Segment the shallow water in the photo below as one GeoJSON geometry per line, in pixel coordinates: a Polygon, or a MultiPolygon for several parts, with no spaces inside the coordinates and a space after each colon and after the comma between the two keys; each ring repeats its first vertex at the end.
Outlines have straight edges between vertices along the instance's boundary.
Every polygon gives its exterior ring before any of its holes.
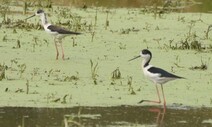
{"type": "Polygon", "coordinates": [[[117,107],[85,107],[63,108],[17,108],[19,107],[13,108],[6,107],[0,109],[0,127],[16,127],[20,126],[25,127],[56,127],[79,126],[143,126],[147,127],[149,126],[178,127],[188,127],[195,126],[208,127],[212,126],[212,108],[202,108],[196,109],[185,107],[178,108],[174,107],[169,107],[165,112],[163,107],[149,106],[121,106],[117,107]]]}

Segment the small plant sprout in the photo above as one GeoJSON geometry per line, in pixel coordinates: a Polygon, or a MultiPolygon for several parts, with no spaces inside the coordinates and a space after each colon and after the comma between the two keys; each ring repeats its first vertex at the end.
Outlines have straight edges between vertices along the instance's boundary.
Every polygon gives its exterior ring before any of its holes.
{"type": "Polygon", "coordinates": [[[3,79],[5,79],[5,71],[7,68],[8,67],[3,64],[2,66],[0,63],[0,81],[3,79]]]}
{"type": "Polygon", "coordinates": [[[18,63],[17,58],[10,60],[11,64],[11,68],[14,62],[15,65],[16,64],[18,63]]]}
{"type": "Polygon", "coordinates": [[[32,78],[31,76],[31,80],[33,80],[35,76],[39,74],[39,68],[34,68],[32,73],[31,74],[32,78]]]}
{"type": "Polygon", "coordinates": [[[24,1],[23,8],[23,15],[25,15],[26,14],[28,5],[26,1],[24,1]]]}
{"type": "Polygon", "coordinates": [[[114,80],[115,79],[120,79],[121,77],[121,73],[118,67],[112,72],[112,77],[110,77],[114,80]]]}
{"type": "Polygon", "coordinates": [[[17,33],[16,29],[13,29],[13,33],[16,34],[17,33]]]}
{"type": "Polygon", "coordinates": [[[136,94],[133,89],[132,84],[132,77],[130,76],[129,75],[127,84],[129,87],[128,92],[129,90],[131,95],[135,95],[136,94]]]}
{"type": "Polygon", "coordinates": [[[69,82],[74,80],[75,81],[79,80],[79,72],[76,72],[76,75],[68,76],[65,77],[63,81],[69,82]]]}
{"type": "Polygon", "coordinates": [[[196,22],[192,20],[191,19],[189,26],[188,24],[189,29],[188,34],[187,36],[191,36],[191,32],[193,28],[194,27],[196,22]]]}
{"type": "Polygon", "coordinates": [[[53,69],[52,69],[48,71],[48,77],[50,77],[53,73],[53,69]]]}
{"type": "Polygon", "coordinates": [[[149,33],[150,29],[151,26],[149,25],[152,25],[146,22],[145,25],[145,27],[143,29],[148,31],[149,33]]]}
{"type": "Polygon", "coordinates": [[[52,0],[47,0],[46,8],[47,7],[48,8],[52,8],[52,0]]]}
{"type": "MultiPolygon", "coordinates": [[[[181,60],[178,54],[175,59],[177,61],[173,63],[175,64],[174,65],[179,68],[184,68],[181,66],[180,65],[181,60]]],[[[173,73],[175,71],[173,70],[174,68],[172,65],[171,69],[173,73]]]]}
{"type": "Polygon", "coordinates": [[[158,39],[154,39],[152,40],[156,41],[159,47],[160,48],[161,48],[160,43],[160,41],[163,39],[159,38],[158,39]]]}
{"type": "Polygon", "coordinates": [[[126,49],[126,44],[119,43],[119,48],[122,49],[126,49]]]}
{"type": "Polygon", "coordinates": [[[90,59],[91,69],[91,78],[93,79],[95,86],[97,84],[97,80],[98,74],[97,75],[98,66],[98,62],[94,65],[93,61],[90,59]]]}
{"type": "Polygon", "coordinates": [[[91,32],[91,42],[93,42],[95,34],[95,31],[91,32]]]}
{"type": "Polygon", "coordinates": [[[109,10],[107,10],[106,13],[107,13],[106,17],[105,30],[107,30],[108,25],[109,27],[109,22],[108,18],[109,14],[109,10]]]}
{"type": "Polygon", "coordinates": [[[38,37],[33,37],[33,42],[34,40],[35,45],[38,45],[38,37]]]}
{"type": "Polygon", "coordinates": [[[45,39],[43,39],[44,43],[48,46],[47,47],[49,46],[49,42],[45,39]]]}
{"type": "Polygon", "coordinates": [[[211,29],[210,29],[212,26],[212,25],[209,25],[207,31],[205,32],[206,34],[206,39],[208,39],[208,36],[211,29]]]}
{"type": "Polygon", "coordinates": [[[68,95],[67,93],[66,96],[65,94],[61,103],[63,104],[66,104],[67,103],[66,99],[68,95]]]}
{"type": "Polygon", "coordinates": [[[7,17],[9,10],[10,12],[10,6],[9,8],[10,2],[9,0],[3,0],[2,2],[1,0],[0,13],[2,18],[3,16],[2,21],[2,23],[5,24],[9,23],[8,22],[8,18],[9,20],[8,15],[7,17]],[[3,5],[5,6],[2,6],[3,5]]]}
{"type": "Polygon", "coordinates": [[[26,94],[29,94],[29,80],[27,80],[26,85],[26,94]]]}
{"type": "Polygon", "coordinates": [[[75,37],[71,37],[71,38],[73,41],[73,46],[72,44],[73,47],[77,46],[77,44],[75,40],[76,38],[75,37]]]}
{"type": "MultiPolygon", "coordinates": [[[[207,70],[208,69],[208,65],[205,61],[204,63],[201,57],[201,65],[199,66],[190,67],[189,69],[192,70],[207,70]]],[[[208,60],[209,63],[210,59],[210,57],[208,60]]]]}
{"type": "Polygon", "coordinates": [[[21,48],[21,45],[20,40],[17,40],[17,44],[16,48],[21,48]]]}
{"type": "Polygon", "coordinates": [[[20,69],[19,70],[20,78],[22,78],[22,76],[26,69],[26,64],[21,64],[16,66],[20,69]]]}
{"type": "Polygon", "coordinates": [[[98,16],[97,18],[98,11],[98,7],[96,5],[96,10],[95,17],[95,21],[94,26],[98,25],[97,24],[97,22],[98,16]]]}
{"type": "Polygon", "coordinates": [[[3,42],[7,42],[8,38],[7,40],[7,35],[4,35],[2,39],[3,42]]]}

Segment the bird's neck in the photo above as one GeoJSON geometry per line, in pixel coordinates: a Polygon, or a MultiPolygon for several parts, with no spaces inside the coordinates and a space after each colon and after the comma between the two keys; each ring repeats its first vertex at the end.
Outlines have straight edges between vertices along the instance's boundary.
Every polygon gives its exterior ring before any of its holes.
{"type": "Polygon", "coordinates": [[[48,24],[47,18],[45,13],[43,13],[40,17],[43,27],[44,26],[47,24],[48,24]]]}
{"type": "Polygon", "coordinates": [[[147,59],[143,59],[142,64],[143,69],[144,68],[148,66],[151,59],[152,58],[145,58],[147,59]]]}

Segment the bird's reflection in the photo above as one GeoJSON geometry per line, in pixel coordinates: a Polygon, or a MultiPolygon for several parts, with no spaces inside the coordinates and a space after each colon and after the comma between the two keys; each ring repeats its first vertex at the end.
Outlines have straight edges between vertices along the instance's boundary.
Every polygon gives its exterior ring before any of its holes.
{"type": "Polygon", "coordinates": [[[162,108],[160,107],[152,107],[147,110],[150,112],[156,113],[156,123],[157,127],[162,127],[163,125],[164,120],[163,122],[164,118],[164,117],[166,113],[166,107],[165,104],[162,108]]]}

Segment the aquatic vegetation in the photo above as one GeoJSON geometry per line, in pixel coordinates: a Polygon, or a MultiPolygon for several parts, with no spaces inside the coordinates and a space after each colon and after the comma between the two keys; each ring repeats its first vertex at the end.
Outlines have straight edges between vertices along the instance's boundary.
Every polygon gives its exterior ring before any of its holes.
{"type": "Polygon", "coordinates": [[[5,71],[7,68],[7,66],[3,64],[2,66],[0,63],[0,81],[4,79],[5,79],[5,71]]]}
{"type": "Polygon", "coordinates": [[[55,103],[60,101],[60,98],[57,98],[53,100],[50,102],[55,102],[55,103]]]}
{"type": "Polygon", "coordinates": [[[94,40],[95,32],[96,31],[91,32],[91,42],[95,41],[94,40]]]}
{"type": "Polygon", "coordinates": [[[21,79],[22,77],[22,76],[26,69],[26,64],[19,64],[18,66],[17,64],[18,70],[18,72],[20,76],[21,79]]]}
{"type": "Polygon", "coordinates": [[[126,44],[120,43],[119,42],[119,47],[120,49],[124,49],[125,51],[126,47],[126,44]]]}
{"type": "Polygon", "coordinates": [[[23,8],[23,15],[25,15],[27,11],[28,7],[28,5],[26,1],[24,1],[23,8]]]}
{"type": "Polygon", "coordinates": [[[208,59],[208,63],[204,62],[203,61],[201,57],[201,65],[199,66],[190,67],[189,69],[192,70],[207,70],[208,68],[208,64],[210,60],[210,58],[208,59]]]}
{"type": "Polygon", "coordinates": [[[135,95],[136,94],[132,86],[132,76],[129,76],[128,79],[127,85],[129,86],[128,90],[128,92],[129,90],[131,95],[135,95]]]}
{"type": "Polygon", "coordinates": [[[157,42],[159,48],[162,48],[160,44],[160,41],[163,39],[161,38],[154,39],[156,38],[152,39],[157,42]]]}
{"type": "Polygon", "coordinates": [[[94,26],[98,25],[97,24],[98,16],[98,8],[97,5],[95,11],[96,9],[95,14],[94,26]]]}
{"type": "MultiPolygon", "coordinates": [[[[184,89],[190,92],[199,88],[199,77],[185,70],[192,66],[195,68],[194,60],[203,55],[207,58],[211,52],[209,52],[211,40],[210,37],[210,32],[208,32],[208,39],[205,39],[207,33],[203,33],[204,27],[209,21],[211,15],[201,14],[201,17],[205,22],[196,21],[199,17],[193,14],[177,13],[169,13],[175,10],[170,5],[163,11],[163,6],[159,5],[146,7],[146,14],[141,14],[142,8],[107,8],[88,6],[86,10],[72,7],[73,6],[59,7],[53,6],[53,9],[44,9],[50,17],[50,22],[61,25],[69,29],[82,31],[84,33],[82,38],[74,37],[65,39],[64,48],[67,48],[67,55],[69,59],[62,61],[56,61],[51,59],[50,55],[54,54],[55,48],[52,42],[52,38],[40,31],[43,27],[37,21],[41,19],[35,19],[26,21],[22,19],[28,17],[22,13],[28,14],[33,13],[38,6],[38,1],[33,2],[27,1],[16,8],[18,12],[7,13],[6,19],[12,23],[8,24],[2,24],[2,33],[0,37],[2,41],[0,47],[2,51],[1,59],[6,65],[10,65],[8,70],[6,70],[6,81],[1,82],[0,86],[7,95],[4,98],[21,100],[19,96],[14,97],[8,93],[12,91],[23,92],[20,96],[25,95],[24,102],[27,102],[26,106],[34,106],[32,103],[42,106],[57,106],[61,107],[69,105],[69,99],[73,95],[70,105],[103,105],[107,104],[116,105],[132,105],[141,97],[137,91],[142,91],[143,97],[150,96],[147,90],[149,86],[145,79],[141,79],[140,71],[130,66],[130,64],[125,61],[143,47],[153,50],[159,58],[154,61],[158,65],[168,66],[174,72],[183,74],[190,79],[194,79],[194,81],[187,80],[180,83],[176,86],[171,84],[167,96],[175,90],[179,90],[176,93],[179,98],[169,98],[178,101],[184,105],[199,105],[203,104],[203,100],[199,99],[198,103],[195,102],[192,95],[189,102],[183,100],[181,96],[185,96],[184,89]],[[167,57],[159,56],[158,53],[167,52],[167,57]],[[79,98],[81,93],[81,97],[87,97],[88,103],[79,98]],[[31,94],[39,94],[32,97],[31,99],[31,94]],[[124,99],[132,98],[129,102],[124,99]],[[167,61],[167,63],[159,61],[161,60],[167,61]],[[195,59],[188,60],[187,57],[195,59]],[[131,74],[131,76],[126,77],[124,76],[131,74]],[[94,86],[90,84],[99,84],[94,86]],[[51,88],[50,92],[47,88],[51,88]],[[191,88],[186,86],[192,86],[191,88]]],[[[209,76],[210,72],[209,63],[205,63],[203,59],[203,64],[207,64],[207,69],[201,73],[201,78],[204,76],[207,80],[200,83],[205,84],[197,96],[205,96],[202,91],[207,91],[206,85],[210,84],[209,76]]],[[[8,106],[16,104],[8,102],[8,106]]],[[[42,2],[40,6],[46,6],[42,2]]],[[[205,100],[208,100],[207,95],[205,100]]],[[[135,66],[138,66],[135,62],[135,66]]],[[[207,101],[207,107],[209,102],[207,101]]]]}
{"type": "Polygon", "coordinates": [[[37,0],[37,2],[36,6],[41,7],[48,8],[52,8],[52,0],[37,0]]]}
{"type": "Polygon", "coordinates": [[[66,95],[68,94],[64,95],[61,102],[62,104],[66,104],[67,103],[67,99],[66,101],[68,95],[66,95]]]}
{"type": "Polygon", "coordinates": [[[3,42],[7,42],[8,38],[7,40],[7,35],[4,35],[2,39],[3,42]]]}
{"type": "Polygon", "coordinates": [[[2,23],[3,24],[9,24],[11,22],[9,18],[7,17],[9,10],[10,10],[9,5],[11,1],[9,0],[3,0],[0,7],[0,13],[2,18],[3,16],[2,23]]]}
{"type": "Polygon", "coordinates": [[[26,85],[26,94],[29,94],[29,80],[27,80],[26,85]]]}
{"type": "Polygon", "coordinates": [[[98,62],[94,65],[93,61],[90,59],[91,69],[91,78],[92,78],[95,85],[97,84],[97,80],[98,74],[97,75],[98,66],[98,62]]]}
{"type": "Polygon", "coordinates": [[[79,72],[76,72],[76,75],[69,76],[65,76],[65,79],[64,77],[63,81],[68,82],[75,81],[79,80],[79,72]]]}
{"type": "Polygon", "coordinates": [[[73,31],[79,31],[86,30],[87,26],[86,22],[82,22],[82,17],[80,15],[73,13],[70,9],[66,8],[61,8],[63,9],[58,9],[58,11],[55,11],[56,17],[57,15],[57,20],[56,24],[59,25],[68,27],[68,29],[71,29],[73,31]]]}
{"type": "Polygon", "coordinates": [[[191,28],[189,28],[189,32],[185,35],[186,37],[180,41],[181,42],[175,44],[175,46],[172,45],[172,42],[175,40],[170,40],[170,45],[168,46],[172,49],[178,49],[185,50],[190,49],[200,51],[207,49],[211,49],[210,46],[202,45],[202,41],[201,43],[202,39],[195,33],[197,32],[191,32],[191,28]]]}
{"type": "MultiPolygon", "coordinates": [[[[178,68],[182,68],[184,67],[180,65],[181,60],[180,59],[179,55],[178,54],[175,59],[174,65],[178,68]]],[[[171,71],[174,72],[174,69],[173,71],[174,67],[172,65],[171,71]]]]}
{"type": "Polygon", "coordinates": [[[206,39],[208,39],[208,35],[211,29],[210,29],[212,26],[212,25],[209,25],[206,32],[205,31],[206,37],[206,39]]]}
{"type": "Polygon", "coordinates": [[[17,93],[23,93],[25,91],[23,89],[19,88],[14,92],[17,93]]]}
{"type": "Polygon", "coordinates": [[[112,77],[111,78],[112,80],[116,79],[120,79],[121,77],[121,73],[118,67],[112,72],[112,77]]]}
{"type": "Polygon", "coordinates": [[[108,18],[109,14],[109,10],[107,10],[106,13],[106,20],[105,25],[105,29],[106,31],[109,26],[109,19],[108,18]]]}
{"type": "Polygon", "coordinates": [[[145,27],[143,29],[149,32],[151,27],[151,24],[150,24],[146,22],[145,25],[145,27]]]}
{"type": "Polygon", "coordinates": [[[39,76],[40,75],[39,70],[39,68],[33,68],[33,71],[29,74],[31,74],[31,80],[35,80],[34,79],[35,76],[39,76]]]}
{"type": "Polygon", "coordinates": [[[185,16],[178,16],[178,19],[177,20],[182,22],[185,23],[185,16]]]}
{"type": "Polygon", "coordinates": [[[18,20],[14,20],[13,22],[6,24],[5,23],[6,28],[19,29],[24,29],[28,31],[30,31],[32,29],[37,30],[41,30],[42,28],[41,24],[37,23],[29,23],[24,20],[20,19],[16,19],[18,20]]]}

